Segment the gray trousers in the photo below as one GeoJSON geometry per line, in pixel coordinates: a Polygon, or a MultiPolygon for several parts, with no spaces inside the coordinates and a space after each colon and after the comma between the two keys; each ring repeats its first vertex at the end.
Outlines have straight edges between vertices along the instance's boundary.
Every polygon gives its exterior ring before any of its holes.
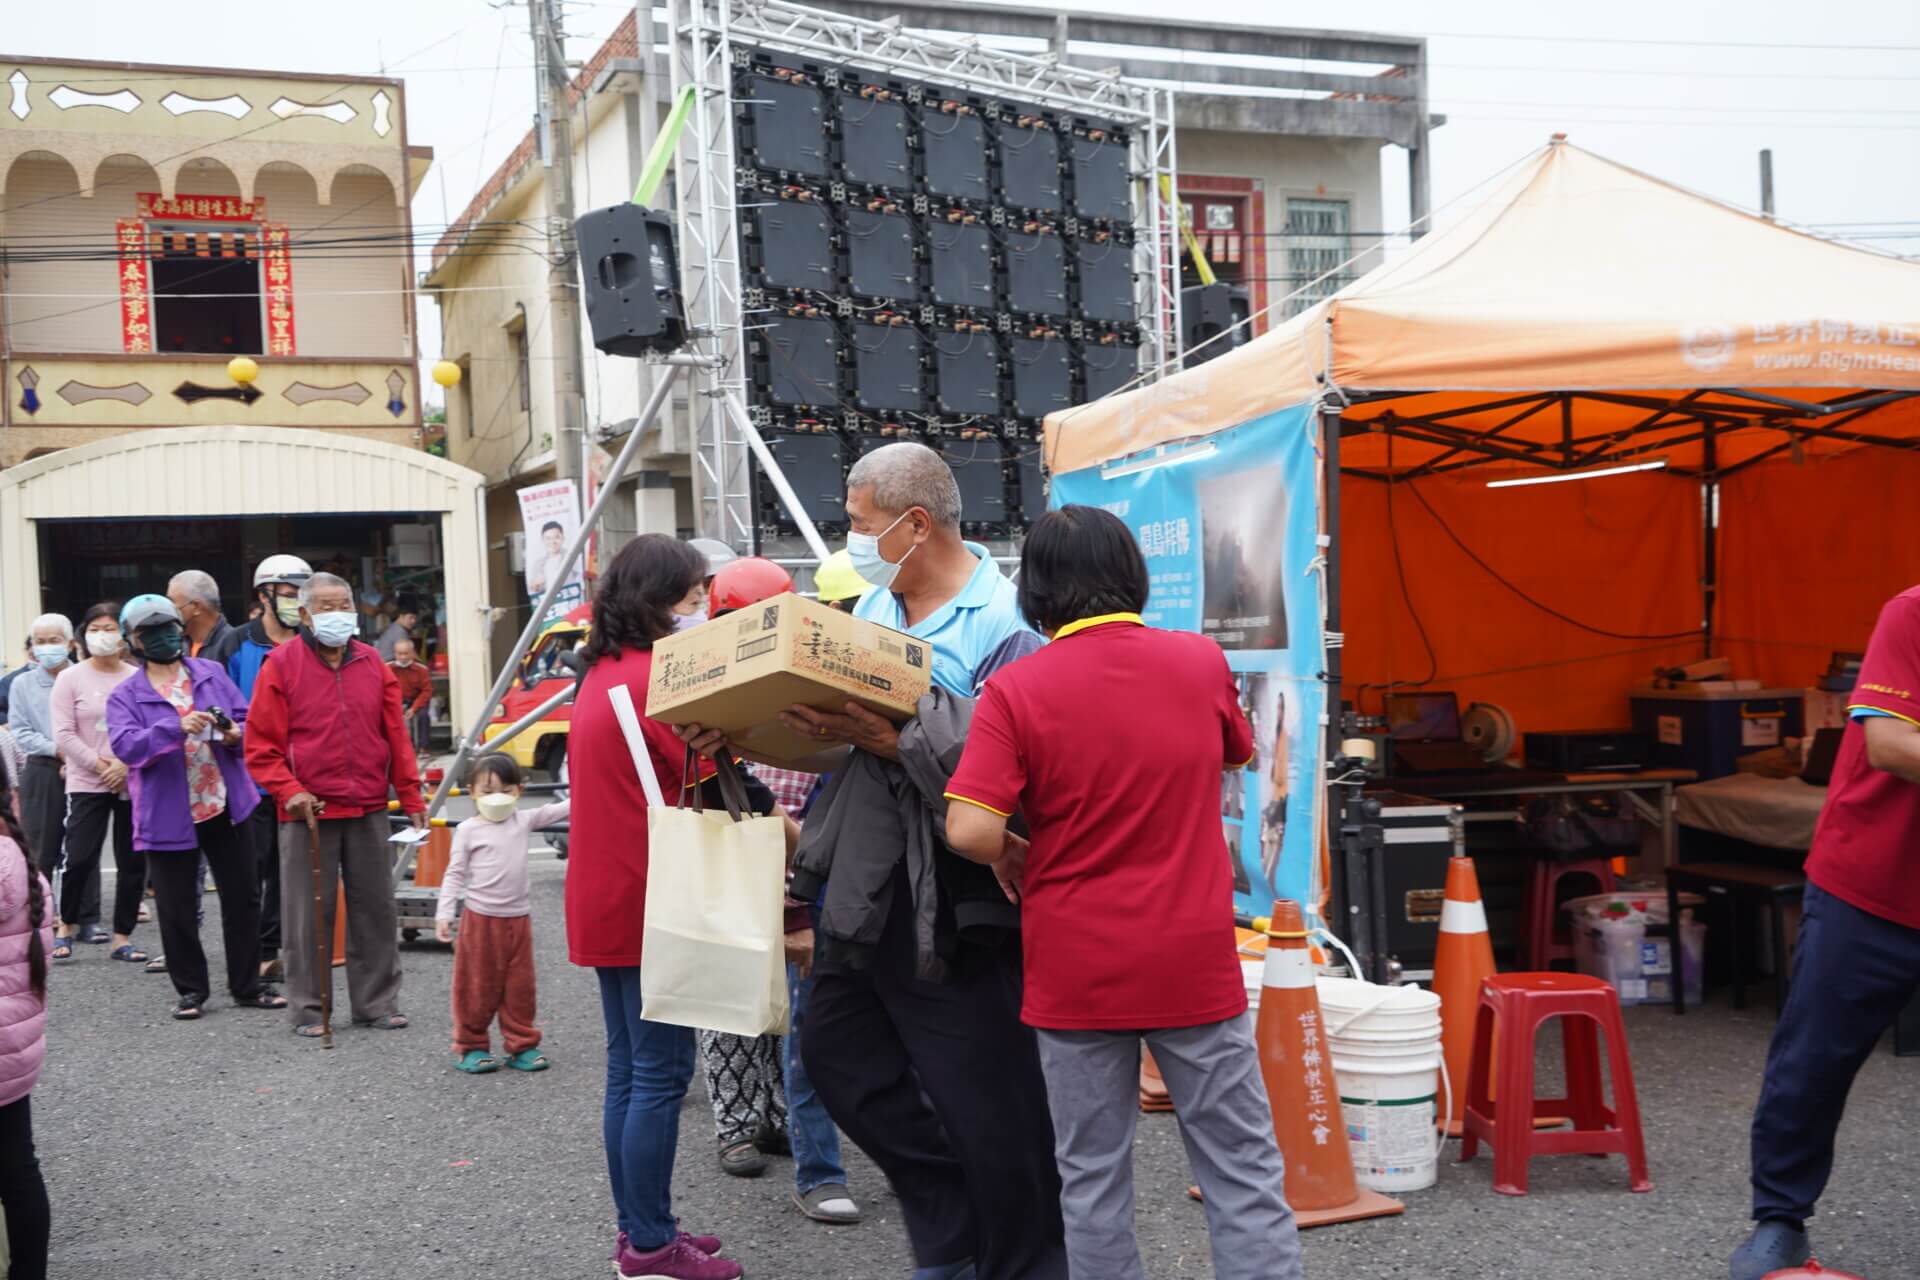
{"type": "MultiPolygon", "coordinates": [[[[354,818],[324,818],[318,823],[324,935],[331,946],[337,901],[336,883],[343,881],[348,915],[346,949],[347,986],[352,1020],[363,1024],[396,1012],[401,979],[389,838],[392,828],[385,810],[354,818]]],[[[282,822],[279,829],[282,946],[287,973],[286,993],[295,1026],[320,1023],[322,981],[332,984],[331,963],[318,972],[309,833],[304,823],[282,822]]]]}
{"type": "Polygon", "coordinates": [[[1284,1170],[1252,1035],[1243,1017],[1200,1026],[1135,1032],[1039,1030],[1037,1034],[1054,1127],[1070,1270],[1073,1280],[1144,1280],[1144,1268],[1135,1237],[1132,1150],[1139,1111],[1137,1103],[1141,1040],[1148,1044],[1169,1090],[1191,1167],[1204,1195],[1216,1280],[1303,1280],[1303,1264],[1294,1218],[1283,1193],[1284,1170]]]}

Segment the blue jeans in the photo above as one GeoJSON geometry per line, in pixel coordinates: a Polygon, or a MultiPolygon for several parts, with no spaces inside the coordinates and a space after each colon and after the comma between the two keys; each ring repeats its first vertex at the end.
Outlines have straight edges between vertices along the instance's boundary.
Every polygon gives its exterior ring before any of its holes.
{"type": "Polygon", "coordinates": [[[640,968],[636,967],[597,968],[607,1039],[607,1080],[603,1117],[603,1134],[610,1180],[620,1229],[628,1234],[632,1247],[645,1253],[660,1248],[675,1238],[678,1230],[671,1208],[671,1179],[676,1152],[681,1108],[693,1074],[696,1048],[694,1031],[641,1018],[640,968]]]}
{"type": "Polygon", "coordinates": [[[793,1150],[796,1187],[801,1197],[823,1185],[846,1185],[847,1179],[841,1162],[838,1130],[812,1086],[801,1058],[800,1040],[805,1001],[812,986],[812,978],[801,979],[797,966],[787,965],[791,1026],[783,1041],[785,1090],[787,1096],[789,1137],[793,1150]]]}

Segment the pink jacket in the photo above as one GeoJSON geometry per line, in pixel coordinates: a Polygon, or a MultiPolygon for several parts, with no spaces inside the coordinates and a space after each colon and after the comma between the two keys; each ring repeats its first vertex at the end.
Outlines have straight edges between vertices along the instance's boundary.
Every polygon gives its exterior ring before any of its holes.
{"type": "MultiPolygon", "coordinates": [[[[38,871],[30,871],[19,847],[8,837],[0,834],[0,1107],[27,1096],[37,1079],[45,1053],[45,1002],[33,994],[29,971],[29,875],[39,876],[38,871]]],[[[43,954],[50,957],[54,944],[50,890],[42,878],[43,954]]]]}

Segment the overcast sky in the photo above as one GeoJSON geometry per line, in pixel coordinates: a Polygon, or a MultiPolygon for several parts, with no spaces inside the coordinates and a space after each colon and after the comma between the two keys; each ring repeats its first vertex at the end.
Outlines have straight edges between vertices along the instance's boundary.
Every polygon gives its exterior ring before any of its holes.
{"type": "MultiPolygon", "coordinates": [[[[1429,36],[1432,108],[1449,119],[1434,135],[1433,186],[1438,207],[1563,129],[1579,144],[1660,177],[1745,206],[1758,205],[1757,151],[1772,148],[1778,213],[1901,252],[1920,253],[1920,5],[1911,0],[1745,0],[1740,4],[1694,0],[1617,0],[1605,5],[1543,5],[1534,0],[1349,0],[1335,9],[1285,0],[1211,0],[1208,19],[1429,36]]],[[[429,243],[527,129],[534,102],[526,5],[479,0],[328,0],[324,3],[200,0],[190,8],[111,0],[8,3],[4,44],[20,54],[354,74],[384,70],[407,80],[411,141],[434,146],[437,160],[414,205],[415,225],[429,243]]],[[[566,4],[570,58],[587,58],[631,7],[611,0],[566,4]]],[[[1404,224],[1407,210],[1405,153],[1387,147],[1381,157],[1390,231],[1404,224]]],[[[1152,15],[1187,9],[1168,0],[1056,0],[1055,7],[1152,15]]],[[[435,357],[439,333],[432,304],[422,304],[424,355],[435,357]]]]}

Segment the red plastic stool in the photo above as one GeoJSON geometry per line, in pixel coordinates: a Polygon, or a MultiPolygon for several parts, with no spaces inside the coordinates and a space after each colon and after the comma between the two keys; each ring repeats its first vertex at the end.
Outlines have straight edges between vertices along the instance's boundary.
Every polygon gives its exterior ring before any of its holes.
{"type": "Polygon", "coordinates": [[[1556,942],[1557,909],[1557,885],[1568,876],[1585,875],[1598,883],[1598,893],[1613,893],[1617,886],[1610,859],[1600,858],[1563,862],[1537,857],[1531,869],[1527,894],[1527,934],[1522,947],[1521,964],[1526,970],[1549,971],[1555,961],[1573,958],[1571,942],[1556,942]]]}
{"type": "Polygon", "coordinates": [[[1494,1147],[1494,1190],[1506,1195],[1527,1195],[1529,1161],[1534,1155],[1621,1153],[1627,1158],[1633,1192],[1651,1191],[1634,1083],[1617,994],[1610,985],[1592,977],[1559,973],[1515,973],[1491,976],[1483,984],[1475,1026],[1460,1162],[1472,1161],[1483,1138],[1494,1147]],[[1567,1087],[1565,1098],[1541,1099],[1534,1094],[1535,1039],[1538,1027],[1551,1018],[1561,1018],[1567,1087]],[[1613,1108],[1605,1106],[1597,1030],[1605,1032],[1614,1097],[1613,1108]],[[1495,1024],[1499,1027],[1499,1104],[1489,1097],[1489,1069],[1495,1024]],[[1566,1115],[1573,1121],[1572,1131],[1535,1131],[1532,1121],[1541,1113],[1566,1115]]]}

